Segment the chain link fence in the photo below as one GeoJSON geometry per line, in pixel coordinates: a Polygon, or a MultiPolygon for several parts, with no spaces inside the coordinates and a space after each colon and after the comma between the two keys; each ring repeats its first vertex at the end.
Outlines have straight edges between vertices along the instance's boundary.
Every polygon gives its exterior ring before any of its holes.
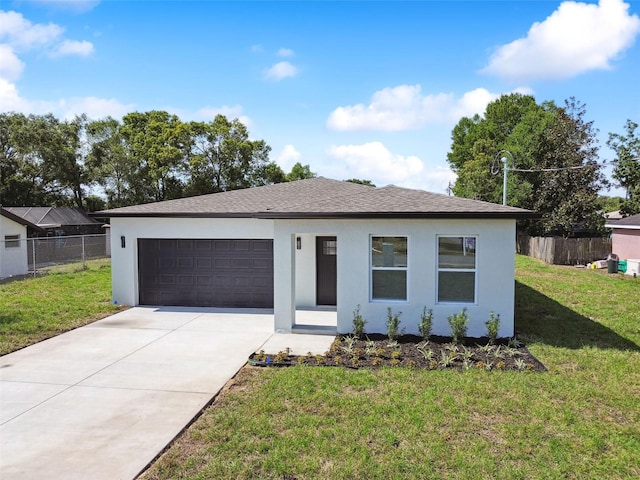
{"type": "Polygon", "coordinates": [[[109,237],[103,233],[95,235],[87,235],[32,238],[26,239],[27,243],[28,268],[30,273],[36,274],[40,271],[47,270],[54,266],[75,263],[80,263],[84,267],[88,260],[107,258],[110,252],[107,244],[109,237]]]}

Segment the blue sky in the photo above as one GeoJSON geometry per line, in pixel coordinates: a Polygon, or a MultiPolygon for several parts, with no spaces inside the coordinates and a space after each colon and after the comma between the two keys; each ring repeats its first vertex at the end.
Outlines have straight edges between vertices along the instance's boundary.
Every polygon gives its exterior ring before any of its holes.
{"type": "MultiPolygon", "coordinates": [[[[605,145],[608,132],[622,132],[627,118],[640,123],[640,1],[605,0],[580,2],[536,1],[288,2],[3,0],[0,15],[0,110],[40,114],[50,112],[63,119],[85,112],[94,120],[108,115],[118,118],[131,111],[168,110],[184,120],[211,120],[219,112],[248,124],[252,138],[264,139],[272,148],[271,158],[288,171],[297,160],[330,179],[366,178],[381,186],[389,183],[443,193],[455,177],[446,162],[452,128],[461,117],[483,112],[489,101],[512,91],[534,94],[537,101],[552,100],[559,104],[572,95],[587,105],[587,116],[600,131],[601,159],[614,158],[605,145]]],[[[610,195],[623,193],[615,188],[610,195]]]]}

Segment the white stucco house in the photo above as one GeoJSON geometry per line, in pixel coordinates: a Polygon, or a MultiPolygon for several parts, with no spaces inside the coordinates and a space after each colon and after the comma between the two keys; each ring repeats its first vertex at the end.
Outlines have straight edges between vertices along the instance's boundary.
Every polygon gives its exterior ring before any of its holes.
{"type": "Polygon", "coordinates": [[[274,309],[275,331],[296,331],[296,311],[303,309],[336,309],[338,333],[352,332],[353,311],[358,307],[367,320],[366,331],[385,333],[387,308],[400,313],[405,333],[415,333],[423,307],[434,309],[433,334],[449,335],[448,316],[466,308],[470,316],[469,337],[486,335],[485,322],[492,311],[501,315],[500,337],[514,335],[514,272],[516,219],[536,216],[533,211],[392,186],[379,188],[318,177],[311,179],[96,212],[95,216],[111,218],[113,300],[121,304],[274,309]]]}
{"type": "Polygon", "coordinates": [[[28,221],[10,212],[4,208],[0,207],[0,279],[20,275],[24,275],[28,273],[27,228],[28,227],[40,232],[40,228],[28,221]]]}

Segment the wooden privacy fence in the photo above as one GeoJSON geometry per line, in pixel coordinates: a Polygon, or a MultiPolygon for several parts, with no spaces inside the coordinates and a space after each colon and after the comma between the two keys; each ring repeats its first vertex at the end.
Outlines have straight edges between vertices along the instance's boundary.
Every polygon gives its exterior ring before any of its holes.
{"type": "Polygon", "coordinates": [[[573,238],[551,237],[532,237],[524,235],[518,235],[517,240],[517,253],[533,257],[545,261],[546,263],[560,265],[570,265],[585,264],[597,260],[606,259],[609,254],[612,253],[612,247],[611,240],[607,238],[573,238]]]}

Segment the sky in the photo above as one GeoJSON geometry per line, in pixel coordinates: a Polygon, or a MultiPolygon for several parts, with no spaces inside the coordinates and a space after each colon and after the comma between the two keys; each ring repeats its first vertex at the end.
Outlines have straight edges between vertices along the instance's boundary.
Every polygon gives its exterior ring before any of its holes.
{"type": "MultiPolygon", "coordinates": [[[[601,161],[616,158],[605,144],[609,132],[623,133],[627,118],[640,123],[640,0],[558,1],[317,1],[257,2],[84,0],[3,0],[0,7],[0,112],[51,113],[62,119],[84,113],[93,119],[122,116],[133,111],[166,110],[185,120],[210,121],[219,113],[246,123],[252,139],[263,139],[272,147],[271,156],[286,172],[297,162],[310,165],[315,173],[333,179],[361,178],[380,186],[391,184],[443,193],[455,178],[445,159],[451,145],[451,131],[460,118],[483,113],[487,104],[502,94],[514,92],[532,94],[537,102],[552,101],[561,106],[571,96],[586,104],[587,117],[599,131],[601,161]]],[[[625,191],[615,188],[604,194],[623,195],[625,191]]]]}

